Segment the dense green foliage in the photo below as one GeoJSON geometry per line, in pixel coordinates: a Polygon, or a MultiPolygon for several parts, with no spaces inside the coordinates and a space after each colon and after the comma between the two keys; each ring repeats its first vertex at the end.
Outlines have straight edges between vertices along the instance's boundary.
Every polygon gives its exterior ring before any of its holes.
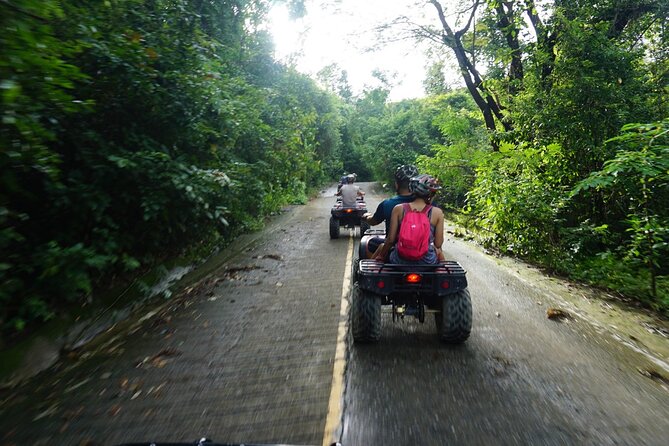
{"type": "Polygon", "coordinates": [[[0,147],[0,327],[4,333],[23,328],[26,323],[48,319],[57,311],[79,301],[102,281],[153,263],[204,240],[227,240],[241,231],[261,225],[262,217],[290,202],[305,202],[308,189],[342,171],[339,156],[341,138],[338,100],[315,85],[311,79],[273,61],[269,36],[258,27],[270,5],[266,1],[138,0],[76,1],[78,0],[2,2],[0,20],[0,92],[2,96],[0,147]]]}
{"type": "MultiPolygon", "coordinates": [[[[624,127],[621,135],[606,142],[616,149],[615,156],[604,163],[604,167],[578,183],[572,193],[572,197],[593,194],[609,197],[605,202],[619,207],[587,223],[595,226],[602,250],[596,259],[586,259],[594,270],[607,270],[600,265],[610,263],[612,259],[618,259],[620,268],[610,268],[618,274],[608,279],[596,278],[601,283],[614,280],[619,289],[639,291],[644,290],[639,296],[652,302],[658,301],[663,307],[669,307],[669,265],[666,260],[669,256],[669,215],[666,206],[669,201],[669,119],[653,124],[631,124],[624,127]]],[[[573,250],[578,252],[583,241],[579,240],[573,250]]]]}
{"type": "Polygon", "coordinates": [[[416,38],[432,41],[446,54],[453,54],[466,88],[451,92],[452,79],[444,79],[441,62],[429,65],[424,85],[428,98],[389,105],[364,115],[368,124],[361,149],[365,161],[379,179],[392,166],[414,160],[421,169],[439,177],[444,187],[439,204],[469,212],[487,247],[532,261],[557,272],[626,294],[669,312],[669,207],[667,132],[669,108],[669,3],[652,0],[630,0],[625,2],[557,0],[551,2],[482,0],[463,0],[457,5],[428,0],[440,25],[419,24],[400,18],[394,23],[405,24],[416,38]],[[454,30],[449,20],[462,27],[454,30]]]}
{"type": "MultiPolygon", "coordinates": [[[[437,36],[445,48],[456,55],[466,84],[489,131],[492,151],[486,154],[482,140],[457,139],[471,152],[463,154],[475,173],[475,180],[466,184],[468,200],[466,209],[476,217],[477,224],[486,230],[487,245],[536,262],[573,277],[626,293],[664,309],[669,309],[669,267],[667,251],[669,240],[669,186],[667,182],[667,120],[669,113],[669,36],[666,24],[669,10],[667,2],[635,0],[625,2],[556,0],[541,6],[530,0],[518,2],[470,1],[462,30],[452,30],[445,16],[440,29],[416,34],[429,38],[437,36]]],[[[443,149],[423,165],[450,182],[453,172],[439,167],[443,149]]],[[[430,1],[438,14],[441,2],[430,1]]],[[[450,117],[453,126],[461,121],[455,116],[450,117]]],[[[467,171],[458,184],[471,176],[467,171]]]]}

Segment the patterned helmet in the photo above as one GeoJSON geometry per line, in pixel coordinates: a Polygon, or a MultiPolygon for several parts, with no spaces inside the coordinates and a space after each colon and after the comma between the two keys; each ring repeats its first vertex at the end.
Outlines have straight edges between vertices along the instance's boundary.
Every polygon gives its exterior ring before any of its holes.
{"type": "Polygon", "coordinates": [[[414,165],[402,165],[396,169],[395,174],[395,180],[400,183],[404,181],[407,181],[414,177],[418,175],[419,171],[414,165]]]}
{"type": "Polygon", "coordinates": [[[355,182],[355,175],[353,174],[348,174],[346,178],[348,184],[351,184],[355,182]]]}
{"type": "Polygon", "coordinates": [[[431,176],[426,174],[422,174],[415,177],[411,178],[409,185],[409,191],[413,194],[420,197],[428,197],[442,188],[438,184],[438,180],[431,176]]]}

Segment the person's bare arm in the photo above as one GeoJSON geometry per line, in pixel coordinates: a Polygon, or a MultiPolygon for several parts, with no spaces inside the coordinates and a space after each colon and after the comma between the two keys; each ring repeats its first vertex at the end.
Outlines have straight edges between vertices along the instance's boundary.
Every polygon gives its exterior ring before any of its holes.
{"type": "Polygon", "coordinates": [[[373,214],[368,212],[369,213],[364,214],[363,217],[366,221],[366,222],[370,224],[370,226],[374,226],[379,224],[383,222],[381,221],[377,221],[377,220],[373,218],[373,214]]]}
{"type": "Polygon", "coordinates": [[[376,213],[373,214],[370,212],[363,214],[363,218],[372,226],[378,225],[379,224],[383,222],[382,218],[381,220],[373,217],[377,214],[380,214],[381,212],[380,210],[382,205],[381,203],[377,208],[376,213]]]}
{"type": "Polygon", "coordinates": [[[436,217],[437,221],[436,220],[435,230],[434,245],[436,249],[441,249],[444,240],[444,236],[443,232],[444,228],[444,216],[442,211],[438,208],[433,208],[433,217],[436,217]]]}
{"type": "Polygon", "coordinates": [[[443,231],[444,225],[444,216],[442,211],[437,208],[433,208],[433,218],[437,217],[436,218],[435,231],[434,244],[437,255],[439,261],[445,261],[445,256],[443,252],[442,247],[444,239],[443,231]],[[438,212],[435,216],[435,214],[438,210],[438,212]]]}
{"type": "Polygon", "coordinates": [[[374,257],[379,259],[385,260],[391,248],[394,246],[397,236],[400,220],[402,213],[402,205],[396,205],[393,209],[391,216],[390,223],[389,231],[387,235],[384,243],[379,251],[374,257]]]}

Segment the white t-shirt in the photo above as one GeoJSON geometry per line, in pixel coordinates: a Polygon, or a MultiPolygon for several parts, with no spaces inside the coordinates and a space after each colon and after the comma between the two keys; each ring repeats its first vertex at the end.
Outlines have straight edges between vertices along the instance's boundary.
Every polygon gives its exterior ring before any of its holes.
{"type": "Polygon", "coordinates": [[[344,184],[340,190],[342,198],[342,207],[355,207],[357,203],[356,202],[356,198],[360,189],[358,186],[351,184],[344,184]]]}

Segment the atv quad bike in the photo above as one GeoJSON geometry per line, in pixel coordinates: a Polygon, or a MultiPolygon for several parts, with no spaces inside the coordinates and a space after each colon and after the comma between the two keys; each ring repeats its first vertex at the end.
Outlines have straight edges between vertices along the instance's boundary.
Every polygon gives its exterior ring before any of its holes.
{"type": "Polygon", "coordinates": [[[351,299],[352,330],[354,342],[377,342],[381,335],[381,318],[382,306],[391,306],[393,322],[408,316],[413,316],[423,323],[428,312],[434,314],[438,335],[442,341],[452,344],[459,344],[466,341],[470,335],[472,324],[472,308],[470,296],[467,287],[466,272],[458,262],[446,261],[433,265],[406,265],[385,263],[379,260],[365,259],[367,237],[363,237],[359,248],[360,256],[354,263],[352,274],[353,285],[351,299]]]}
{"type": "Polygon", "coordinates": [[[329,225],[330,238],[335,239],[339,237],[340,233],[340,229],[342,226],[352,228],[359,226],[361,235],[370,228],[369,224],[361,217],[367,212],[366,202],[362,199],[357,199],[355,207],[344,207],[340,198],[338,198],[331,210],[331,215],[329,225]]]}

